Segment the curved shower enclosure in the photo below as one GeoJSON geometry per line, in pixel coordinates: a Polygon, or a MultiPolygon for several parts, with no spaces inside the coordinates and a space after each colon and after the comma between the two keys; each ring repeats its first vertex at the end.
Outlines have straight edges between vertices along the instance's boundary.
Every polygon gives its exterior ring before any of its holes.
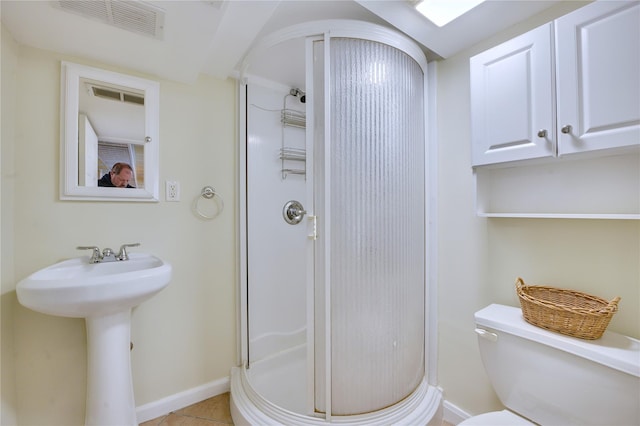
{"type": "Polygon", "coordinates": [[[428,313],[434,305],[429,296],[432,275],[429,251],[427,114],[426,107],[427,64],[423,54],[411,41],[385,28],[357,21],[322,21],[291,27],[269,36],[249,54],[240,88],[241,249],[239,347],[241,366],[233,369],[231,380],[231,409],[235,424],[334,424],[373,425],[438,423],[442,396],[434,385],[435,357],[428,313]],[[302,53],[290,56],[290,63],[273,64],[278,48],[302,53]]]}

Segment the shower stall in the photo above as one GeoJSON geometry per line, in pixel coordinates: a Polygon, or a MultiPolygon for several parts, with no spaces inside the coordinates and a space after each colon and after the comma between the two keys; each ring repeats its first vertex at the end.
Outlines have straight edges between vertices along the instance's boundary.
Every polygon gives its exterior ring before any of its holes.
{"type": "Polygon", "coordinates": [[[240,211],[239,366],[231,372],[231,408],[235,424],[356,424],[439,424],[442,394],[435,384],[434,296],[430,293],[435,275],[430,250],[433,243],[429,176],[434,176],[427,138],[427,65],[423,53],[408,39],[385,28],[357,21],[321,21],[287,28],[264,39],[248,56],[240,88],[240,211]],[[274,64],[278,51],[289,51],[288,60],[274,64]]]}

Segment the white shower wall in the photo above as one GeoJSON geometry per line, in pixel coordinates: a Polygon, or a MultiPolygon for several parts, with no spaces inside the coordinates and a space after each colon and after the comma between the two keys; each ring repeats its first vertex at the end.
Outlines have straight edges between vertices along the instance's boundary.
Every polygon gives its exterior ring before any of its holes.
{"type": "MultiPolygon", "coordinates": [[[[249,82],[247,92],[248,139],[247,160],[247,202],[248,310],[249,364],[306,343],[306,220],[295,226],[285,222],[282,212],[284,204],[290,200],[299,200],[306,208],[305,176],[290,174],[283,178],[282,163],[279,156],[283,141],[287,147],[305,149],[305,130],[301,128],[283,127],[280,120],[284,99],[291,88],[278,85],[254,84],[249,82]]],[[[287,96],[287,108],[305,112],[305,106],[297,97],[287,96]]],[[[285,168],[304,168],[304,162],[286,161],[285,168]]]]}

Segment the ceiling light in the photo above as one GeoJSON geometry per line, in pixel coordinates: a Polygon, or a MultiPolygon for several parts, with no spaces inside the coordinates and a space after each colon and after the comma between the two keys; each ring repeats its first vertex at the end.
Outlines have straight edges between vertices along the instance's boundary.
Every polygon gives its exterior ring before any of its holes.
{"type": "Polygon", "coordinates": [[[416,5],[416,10],[439,27],[443,26],[457,18],[475,7],[485,0],[424,0],[416,5]]]}

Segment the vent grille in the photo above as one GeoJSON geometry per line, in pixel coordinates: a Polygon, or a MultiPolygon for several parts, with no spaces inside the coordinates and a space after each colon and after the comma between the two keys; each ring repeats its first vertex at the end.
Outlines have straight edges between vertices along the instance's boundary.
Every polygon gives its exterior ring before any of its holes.
{"type": "Polygon", "coordinates": [[[86,83],[88,89],[90,94],[100,98],[113,100],[123,102],[140,105],[144,105],[144,95],[139,94],[122,90],[118,90],[113,88],[107,88],[96,85],[90,83],[86,83]]]}
{"type": "Polygon", "coordinates": [[[157,39],[163,39],[163,32],[165,12],[163,10],[139,1],[131,0],[58,0],[51,3],[54,7],[111,25],[128,31],[153,37],[157,39]]]}

